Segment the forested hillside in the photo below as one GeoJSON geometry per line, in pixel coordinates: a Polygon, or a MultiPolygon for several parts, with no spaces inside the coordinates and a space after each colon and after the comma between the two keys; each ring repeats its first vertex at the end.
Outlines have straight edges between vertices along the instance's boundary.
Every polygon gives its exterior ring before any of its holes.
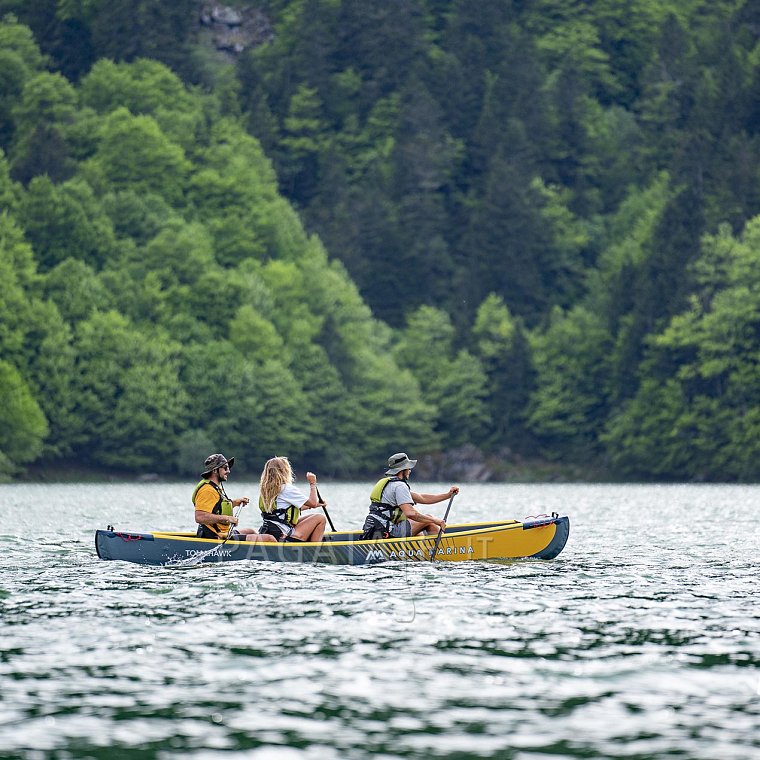
{"type": "Polygon", "coordinates": [[[5,287],[0,313],[0,452],[6,473],[33,462],[63,460],[135,470],[189,472],[205,450],[225,449],[258,467],[265,456],[283,452],[340,476],[375,468],[392,448],[427,453],[472,444],[494,457],[528,456],[597,467],[616,477],[755,481],[760,475],[760,81],[760,9],[743,0],[595,0],[513,0],[271,0],[256,7],[272,21],[272,41],[247,47],[230,66],[216,59],[198,35],[202,2],[146,0],[0,0],[0,71],[0,261],[5,287]]]}

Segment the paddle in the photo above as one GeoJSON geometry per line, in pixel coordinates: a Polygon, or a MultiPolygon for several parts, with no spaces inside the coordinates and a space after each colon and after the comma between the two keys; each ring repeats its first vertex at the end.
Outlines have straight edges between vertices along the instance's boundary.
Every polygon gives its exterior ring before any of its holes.
{"type": "MultiPolygon", "coordinates": [[[[194,566],[203,562],[206,557],[220,550],[226,543],[232,535],[234,525],[230,522],[228,533],[222,543],[202,552],[200,552],[181,560],[174,560],[167,562],[167,566],[182,567],[194,566]]],[[[238,506],[237,513],[233,512],[233,516],[238,517],[245,504],[243,503],[238,506]]]]}
{"type": "MultiPolygon", "coordinates": [[[[236,526],[230,523],[227,535],[220,546],[215,548],[221,548],[233,534],[233,530],[236,526]]],[[[247,505],[243,501],[239,506],[236,514],[233,509],[233,516],[238,517],[243,508],[247,505]]]]}
{"type": "Polygon", "coordinates": [[[322,508],[332,531],[335,532],[336,530],[327,509],[326,504],[322,498],[318,488],[316,489],[321,508],[322,508]]]}
{"type": "MultiPolygon", "coordinates": [[[[436,556],[437,550],[441,540],[443,532],[443,528],[440,528],[434,546],[432,555],[430,561],[433,562],[436,556]]],[[[443,520],[443,522],[446,522],[449,514],[450,509],[456,493],[454,493],[450,498],[443,520]]]]}

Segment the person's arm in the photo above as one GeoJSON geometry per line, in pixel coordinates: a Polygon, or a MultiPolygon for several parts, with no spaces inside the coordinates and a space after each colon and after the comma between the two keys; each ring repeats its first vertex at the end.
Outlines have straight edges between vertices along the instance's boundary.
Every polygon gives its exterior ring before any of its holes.
{"type": "Polygon", "coordinates": [[[224,515],[217,515],[205,510],[197,509],[195,511],[195,520],[197,524],[212,525],[216,524],[233,525],[237,525],[239,521],[237,517],[224,515]]]}
{"type": "Polygon", "coordinates": [[[315,508],[321,505],[317,493],[317,479],[315,474],[311,472],[306,472],[306,478],[309,483],[309,497],[303,504],[301,507],[302,510],[315,508]]]}
{"type": "Polygon", "coordinates": [[[451,486],[448,492],[439,494],[420,494],[413,492],[411,493],[415,503],[420,504],[435,504],[450,498],[459,492],[459,486],[451,486]]]}
{"type": "Polygon", "coordinates": [[[442,520],[433,516],[418,512],[413,504],[403,504],[398,505],[401,510],[408,519],[423,523],[432,523],[445,530],[446,523],[442,520]]]}

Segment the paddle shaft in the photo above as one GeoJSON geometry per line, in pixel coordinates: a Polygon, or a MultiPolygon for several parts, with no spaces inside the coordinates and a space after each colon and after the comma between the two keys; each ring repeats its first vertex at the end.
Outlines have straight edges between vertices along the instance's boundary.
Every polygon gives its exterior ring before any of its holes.
{"type": "MultiPolygon", "coordinates": [[[[438,547],[442,538],[443,528],[440,528],[435,542],[432,555],[430,560],[432,563],[435,559],[438,547]]],[[[443,519],[443,523],[447,521],[450,509],[456,493],[451,496],[443,519]]]]}
{"type": "MultiPolygon", "coordinates": [[[[231,523],[230,522],[227,536],[226,536],[221,545],[222,547],[232,535],[233,531],[236,526],[231,523]]],[[[233,509],[233,516],[238,517],[245,505],[245,503],[241,503],[238,508],[236,515],[233,509]]]]}
{"type": "Polygon", "coordinates": [[[320,504],[320,505],[324,512],[331,529],[334,533],[336,530],[328,512],[326,505],[323,500],[319,491],[318,486],[316,490],[317,494],[320,504]]]}

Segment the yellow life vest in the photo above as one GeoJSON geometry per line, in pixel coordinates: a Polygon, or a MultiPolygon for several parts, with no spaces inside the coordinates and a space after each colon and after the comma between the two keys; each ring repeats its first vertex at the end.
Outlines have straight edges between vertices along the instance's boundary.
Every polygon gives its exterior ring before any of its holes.
{"type": "Polygon", "coordinates": [[[261,512],[263,520],[282,524],[291,528],[295,527],[300,517],[301,509],[293,505],[278,508],[276,505],[276,498],[274,504],[267,512],[260,495],[259,500],[259,508],[261,512]]]}
{"type": "MultiPolygon", "coordinates": [[[[211,486],[217,493],[219,498],[211,511],[212,514],[231,516],[233,515],[233,508],[232,501],[225,493],[223,487],[207,479],[202,479],[195,488],[192,495],[192,502],[195,507],[196,499],[199,492],[205,485],[211,486]]],[[[220,537],[224,537],[235,526],[219,523],[216,523],[206,526],[220,537]]]]}
{"type": "Polygon", "coordinates": [[[370,495],[370,513],[378,516],[395,526],[408,518],[406,516],[398,506],[389,504],[382,501],[382,496],[385,489],[390,482],[405,482],[403,478],[389,476],[379,480],[374,487],[370,495]]]}

